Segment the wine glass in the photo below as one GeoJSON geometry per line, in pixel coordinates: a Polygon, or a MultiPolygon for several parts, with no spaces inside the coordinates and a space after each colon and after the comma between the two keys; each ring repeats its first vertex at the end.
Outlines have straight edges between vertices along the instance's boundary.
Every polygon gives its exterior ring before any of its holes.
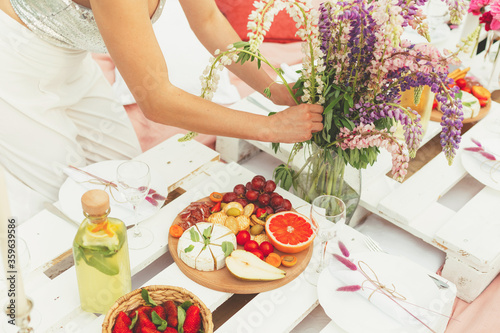
{"type": "Polygon", "coordinates": [[[133,207],[134,213],[135,225],[132,230],[132,234],[128,241],[130,249],[141,249],[150,245],[153,240],[153,233],[148,229],[141,227],[140,226],[138,211],[138,207],[145,198],[149,192],[151,179],[149,165],[140,161],[131,160],[120,164],[117,169],[117,181],[119,190],[127,202],[129,202],[133,207]]]}
{"type": "Polygon", "coordinates": [[[327,242],[337,237],[337,233],[346,220],[346,210],[344,202],[340,198],[330,195],[323,195],[314,199],[311,205],[311,221],[316,237],[315,241],[319,241],[321,246],[314,248],[320,251],[313,256],[314,259],[308,267],[305,273],[307,279],[311,284],[316,285],[320,274],[326,266],[327,242]]]}

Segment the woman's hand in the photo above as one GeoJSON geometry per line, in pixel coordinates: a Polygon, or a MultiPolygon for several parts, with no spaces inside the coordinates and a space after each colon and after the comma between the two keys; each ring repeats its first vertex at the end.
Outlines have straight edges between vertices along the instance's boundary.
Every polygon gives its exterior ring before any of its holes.
{"type": "Polygon", "coordinates": [[[320,131],[323,129],[322,118],[323,106],[312,104],[301,104],[289,108],[270,117],[273,131],[271,140],[272,142],[291,143],[306,141],[312,138],[312,133],[320,131]]]}

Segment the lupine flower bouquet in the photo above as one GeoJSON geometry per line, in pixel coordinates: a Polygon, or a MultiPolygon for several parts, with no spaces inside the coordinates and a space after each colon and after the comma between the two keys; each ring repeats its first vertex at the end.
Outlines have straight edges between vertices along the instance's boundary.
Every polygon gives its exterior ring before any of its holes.
{"type": "MultiPolygon", "coordinates": [[[[456,52],[448,52],[442,56],[431,44],[415,45],[401,38],[404,27],[410,26],[424,36],[428,36],[427,28],[421,8],[426,0],[344,0],[328,1],[321,4],[318,11],[312,7],[310,0],[263,0],[254,2],[255,9],[249,17],[248,30],[249,41],[233,43],[226,51],[218,53],[207,68],[202,79],[202,97],[210,99],[217,83],[216,69],[234,62],[257,61],[259,65],[266,64],[272,67],[298,103],[316,103],[324,106],[323,118],[324,130],[314,134],[310,141],[295,144],[287,164],[279,166],[275,171],[275,180],[284,188],[296,187],[300,173],[307,169],[312,180],[309,184],[311,196],[303,195],[306,200],[312,200],[315,196],[323,194],[336,194],[340,186],[339,175],[327,169],[319,160],[336,165],[343,172],[345,164],[349,164],[357,169],[365,168],[375,162],[380,148],[386,148],[392,155],[392,173],[395,180],[402,181],[407,172],[409,158],[414,157],[422,138],[422,128],[419,114],[410,108],[401,106],[401,92],[415,87],[415,102],[418,103],[423,86],[430,86],[443,110],[441,144],[445,155],[451,165],[459,144],[463,117],[461,101],[454,96],[459,91],[458,87],[448,88],[452,81],[447,77],[449,64],[459,64],[458,52],[466,50],[474,42],[474,35],[460,41],[456,52]],[[298,30],[297,35],[303,39],[303,59],[300,79],[293,86],[286,81],[281,70],[273,67],[259,51],[259,47],[275,16],[281,10],[286,10],[296,23],[298,30]],[[291,167],[292,160],[306,144],[318,148],[308,160],[308,167],[297,170],[291,167]],[[404,132],[404,140],[398,138],[395,133],[397,123],[402,125],[404,132]],[[340,158],[340,162],[333,163],[332,152],[340,158]]],[[[452,20],[459,21],[467,6],[460,0],[446,0],[449,5],[452,20]]]]}

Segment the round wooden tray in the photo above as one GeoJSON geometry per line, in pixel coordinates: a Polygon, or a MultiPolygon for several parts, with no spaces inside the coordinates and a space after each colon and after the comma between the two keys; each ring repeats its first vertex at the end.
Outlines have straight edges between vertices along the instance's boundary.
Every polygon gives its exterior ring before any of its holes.
{"type": "MultiPolygon", "coordinates": [[[[178,238],[174,238],[169,233],[168,240],[168,249],[172,257],[182,272],[188,276],[192,280],[201,285],[218,291],[239,294],[252,294],[272,290],[284,285],[290,282],[302,273],[307,266],[311,258],[313,251],[313,245],[309,246],[306,250],[300,252],[292,255],[297,256],[297,264],[292,267],[288,267],[280,266],[279,268],[286,272],[285,278],[271,281],[246,281],[237,279],[230,273],[226,267],[219,270],[206,272],[197,270],[186,265],[177,255],[177,250],[178,238]]],[[[179,214],[172,223],[176,224],[181,221],[179,214]]],[[[209,201],[209,198],[205,198],[198,201],[209,201]]],[[[285,254],[275,250],[280,256],[285,254]]],[[[244,249],[239,244],[237,249],[244,249]]]]}
{"type": "MultiPolygon", "coordinates": [[[[487,105],[484,107],[480,108],[480,110],[477,116],[472,118],[464,118],[463,122],[461,123],[469,123],[476,122],[484,118],[488,113],[491,108],[492,101],[489,98],[487,105]]],[[[430,120],[432,121],[441,122],[441,120],[443,113],[437,109],[433,109],[431,115],[430,120]]]]}

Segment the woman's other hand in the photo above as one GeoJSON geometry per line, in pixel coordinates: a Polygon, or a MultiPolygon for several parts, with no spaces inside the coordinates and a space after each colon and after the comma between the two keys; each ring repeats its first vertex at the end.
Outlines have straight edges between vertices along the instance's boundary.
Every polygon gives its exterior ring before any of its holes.
{"type": "Polygon", "coordinates": [[[272,121],[271,127],[273,130],[272,136],[273,136],[272,142],[292,143],[305,141],[311,139],[313,133],[321,131],[323,129],[322,118],[323,107],[315,104],[299,104],[269,117],[272,121]]]}

